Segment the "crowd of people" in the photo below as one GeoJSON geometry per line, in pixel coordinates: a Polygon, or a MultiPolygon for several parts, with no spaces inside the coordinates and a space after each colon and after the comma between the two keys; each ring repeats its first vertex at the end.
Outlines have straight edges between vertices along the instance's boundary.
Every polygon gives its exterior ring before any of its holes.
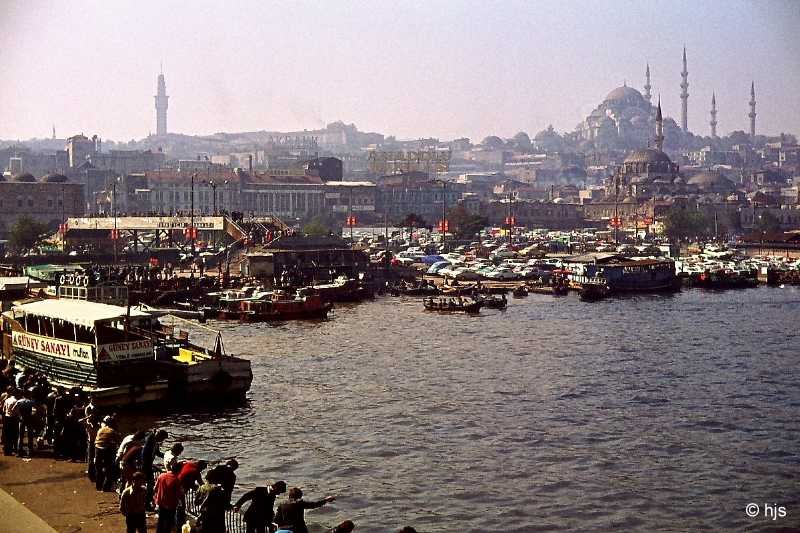
{"type": "MultiPolygon", "coordinates": [[[[157,514],[156,533],[186,532],[199,533],[225,533],[229,531],[229,513],[242,514],[246,533],[308,533],[304,515],[306,510],[320,507],[337,499],[331,495],[318,500],[307,500],[299,487],[289,488],[283,479],[248,490],[236,500],[232,500],[239,464],[234,458],[212,466],[208,461],[183,458],[184,446],[179,441],[161,451],[170,434],[162,429],[141,429],[123,436],[119,431],[118,416],[112,413],[101,416],[92,396],[79,388],[52,387],[42,374],[30,371],[16,372],[13,363],[0,359],[0,405],[2,409],[2,442],[5,455],[33,456],[39,453],[53,453],[57,458],[86,462],[86,474],[98,491],[119,493],[119,509],[125,520],[127,533],[146,533],[148,512],[157,514]],[[288,497],[276,506],[277,498],[284,494],[288,497]],[[189,526],[188,515],[193,515],[194,524],[189,526]]],[[[346,520],[327,533],[351,533],[355,528],[354,522],[346,520]]],[[[397,533],[416,533],[412,527],[404,527],[397,533]]]]}

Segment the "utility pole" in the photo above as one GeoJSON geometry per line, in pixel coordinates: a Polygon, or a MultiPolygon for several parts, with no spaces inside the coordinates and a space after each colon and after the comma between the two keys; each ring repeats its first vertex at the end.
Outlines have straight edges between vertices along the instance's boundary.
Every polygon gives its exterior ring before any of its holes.
{"type": "Polygon", "coordinates": [[[352,212],[352,188],[351,186],[349,191],[348,220],[348,224],[350,227],[350,244],[352,248],[353,242],[353,221],[354,223],[352,212]]]}
{"type": "Polygon", "coordinates": [[[65,202],[64,189],[64,185],[62,182],[61,187],[61,219],[64,226],[64,230],[62,233],[62,251],[66,251],[66,224],[67,222],[65,216],[65,202]]]}
{"type": "Polygon", "coordinates": [[[217,214],[216,201],[216,192],[217,184],[215,184],[213,180],[209,180],[208,184],[212,187],[212,205],[213,207],[212,216],[216,216],[217,214]]]}
{"type": "Polygon", "coordinates": [[[446,203],[447,205],[446,188],[446,181],[441,179],[442,187],[442,221],[441,225],[442,233],[442,252],[446,252],[446,246],[447,222],[447,210],[446,203]]]}

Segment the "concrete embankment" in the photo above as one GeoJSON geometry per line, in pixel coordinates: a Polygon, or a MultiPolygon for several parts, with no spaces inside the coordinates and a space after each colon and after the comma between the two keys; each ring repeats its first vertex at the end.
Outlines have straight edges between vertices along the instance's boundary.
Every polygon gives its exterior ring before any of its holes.
{"type": "Polygon", "coordinates": [[[124,518],[118,513],[118,498],[116,493],[97,492],[94,485],[84,476],[85,464],[58,460],[48,457],[35,457],[29,460],[0,455],[0,526],[0,531],[29,532],[42,532],[55,531],[69,533],[96,533],[114,531],[125,531],[124,518]]]}

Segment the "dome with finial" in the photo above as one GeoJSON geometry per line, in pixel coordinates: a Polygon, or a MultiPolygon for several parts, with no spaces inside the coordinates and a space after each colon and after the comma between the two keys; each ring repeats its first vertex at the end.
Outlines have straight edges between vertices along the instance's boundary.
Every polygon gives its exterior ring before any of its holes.
{"type": "Polygon", "coordinates": [[[645,100],[641,93],[634,88],[623,85],[612,90],[605,98],[605,102],[625,103],[639,106],[644,104],[645,100]]]}
{"type": "Polygon", "coordinates": [[[670,158],[663,152],[654,148],[643,148],[635,151],[629,154],[624,161],[626,163],[656,163],[661,162],[670,164],[671,162],[670,158]]]}

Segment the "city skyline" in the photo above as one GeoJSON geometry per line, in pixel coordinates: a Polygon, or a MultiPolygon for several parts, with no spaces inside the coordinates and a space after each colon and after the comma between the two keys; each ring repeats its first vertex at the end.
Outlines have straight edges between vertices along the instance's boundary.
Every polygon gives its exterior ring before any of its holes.
{"type": "Polygon", "coordinates": [[[661,97],[664,115],[679,120],[683,45],[688,57],[688,131],[709,137],[711,101],[715,95],[719,135],[748,130],[751,81],[756,83],[759,134],[799,133],[800,108],[790,89],[800,83],[799,42],[791,32],[800,20],[800,9],[792,2],[631,3],[619,1],[596,4],[506,3],[494,7],[470,2],[425,4],[346,3],[349,12],[323,4],[263,5],[244,2],[229,10],[208,2],[183,11],[175,4],[78,2],[74,8],[39,3],[3,5],[0,45],[6,51],[9,82],[0,87],[0,139],[49,137],[53,125],[60,137],[91,131],[119,142],[157,132],[153,97],[162,60],[170,100],[170,132],[199,135],[217,132],[312,130],[337,120],[355,123],[360,129],[411,138],[430,136],[446,139],[467,136],[476,142],[491,133],[508,137],[521,130],[532,135],[551,124],[560,132],[570,132],[612,88],[625,84],[644,93],[645,67],[649,64],[653,97],[661,97]],[[139,17],[140,24],[120,28],[119,22],[139,17]]]}

